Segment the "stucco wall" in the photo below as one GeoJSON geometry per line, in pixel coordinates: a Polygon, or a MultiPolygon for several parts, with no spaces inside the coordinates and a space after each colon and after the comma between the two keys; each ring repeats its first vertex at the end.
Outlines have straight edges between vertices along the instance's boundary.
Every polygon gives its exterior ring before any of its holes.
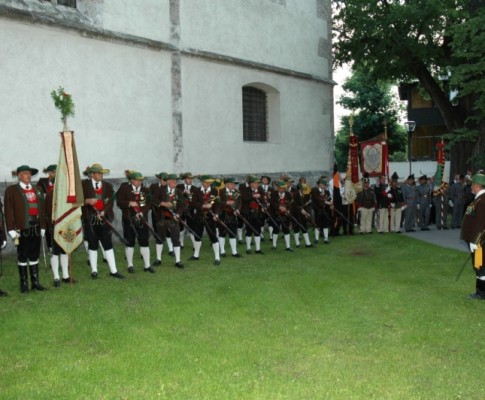
{"type": "Polygon", "coordinates": [[[58,133],[62,126],[59,113],[54,107],[50,92],[61,85],[74,96],[76,116],[69,121],[70,128],[74,130],[80,163],[82,167],[95,162],[105,163],[115,176],[120,176],[126,168],[137,168],[147,173],[156,172],[164,165],[171,166],[173,148],[171,142],[170,54],[85,38],[62,30],[21,24],[0,19],[0,29],[2,36],[0,43],[0,80],[1,84],[0,99],[1,142],[0,173],[1,179],[9,178],[9,171],[19,165],[26,163],[39,168],[57,162],[60,140],[58,133]]]}
{"type": "Polygon", "coordinates": [[[267,0],[181,0],[181,21],[182,25],[181,46],[185,48],[193,48],[222,54],[299,71],[322,77],[328,77],[328,61],[318,55],[319,38],[327,38],[327,22],[317,16],[317,6],[315,0],[292,1],[286,6],[267,0]],[[305,3],[305,6],[296,4],[305,3]]]}
{"type": "Polygon", "coordinates": [[[329,169],[333,151],[324,152],[324,146],[333,146],[332,137],[333,133],[330,128],[330,115],[325,115],[322,106],[323,99],[332,97],[328,85],[318,85],[313,82],[305,82],[295,79],[257,71],[202,61],[192,58],[185,58],[182,63],[182,76],[184,131],[184,165],[190,170],[196,170],[200,165],[204,165],[204,172],[211,173],[225,172],[232,173],[243,170],[251,172],[303,171],[329,169]],[[268,143],[255,143],[243,142],[242,113],[242,87],[247,84],[262,82],[271,86],[279,92],[280,106],[280,131],[276,137],[270,137],[268,143]],[[321,148],[321,152],[314,151],[321,148]]]}

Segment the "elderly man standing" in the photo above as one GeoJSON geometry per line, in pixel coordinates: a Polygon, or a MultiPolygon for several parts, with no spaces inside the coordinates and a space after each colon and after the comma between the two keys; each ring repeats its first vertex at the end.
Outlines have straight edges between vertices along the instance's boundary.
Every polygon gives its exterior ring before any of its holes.
{"type": "Polygon", "coordinates": [[[359,229],[361,234],[372,233],[372,224],[373,214],[375,210],[376,204],[376,199],[375,192],[370,186],[370,181],[368,177],[363,177],[363,187],[362,191],[357,194],[356,201],[358,205],[358,210],[360,213],[360,225],[359,229]]]}
{"type": "Polygon", "coordinates": [[[28,292],[27,266],[29,266],[31,281],[31,289],[41,291],[47,290],[39,283],[38,265],[41,243],[41,241],[45,234],[46,225],[45,216],[44,197],[40,190],[32,185],[31,180],[32,176],[37,174],[38,170],[27,165],[23,165],[17,168],[16,172],[19,182],[6,188],[5,196],[5,208],[6,228],[10,237],[17,243],[17,257],[20,280],[20,291],[24,293],[28,292]]]}
{"type": "Polygon", "coordinates": [[[485,259],[483,251],[483,247],[485,244],[485,175],[480,173],[473,176],[472,181],[472,191],[476,196],[473,202],[467,207],[462,224],[461,235],[461,239],[467,242],[471,253],[473,266],[476,276],[476,291],[468,296],[469,299],[485,300],[485,259]]]}

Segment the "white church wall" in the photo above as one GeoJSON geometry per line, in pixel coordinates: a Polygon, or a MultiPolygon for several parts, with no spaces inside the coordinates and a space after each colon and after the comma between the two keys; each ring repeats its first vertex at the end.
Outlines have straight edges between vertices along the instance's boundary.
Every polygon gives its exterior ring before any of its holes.
{"type": "Polygon", "coordinates": [[[317,17],[316,1],[305,1],[313,4],[313,13],[309,12],[311,8],[304,8],[305,12],[295,6],[287,7],[268,0],[182,0],[181,5],[181,16],[182,26],[181,47],[192,48],[226,55],[242,59],[276,66],[328,78],[328,60],[318,56],[319,38],[328,38],[327,25],[326,21],[317,17]]]}

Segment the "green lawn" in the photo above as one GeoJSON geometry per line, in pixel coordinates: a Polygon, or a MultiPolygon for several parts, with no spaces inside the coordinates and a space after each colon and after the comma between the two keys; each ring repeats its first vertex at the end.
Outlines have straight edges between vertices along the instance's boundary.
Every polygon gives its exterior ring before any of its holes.
{"type": "MultiPolygon", "coordinates": [[[[469,301],[465,296],[474,290],[474,276],[470,266],[456,283],[455,278],[466,254],[437,247],[404,236],[389,234],[335,238],[330,246],[322,244],[312,249],[296,249],[293,255],[282,250],[270,251],[268,240],[262,245],[266,255],[246,255],[241,259],[225,258],[219,268],[212,265],[212,249],[205,243],[199,262],[186,261],[190,255],[188,248],[183,251],[184,271],[174,268],[172,258],[166,256],[154,275],[141,272],[141,259],[137,273],[122,281],[109,278],[106,264],[100,265],[100,279],[92,281],[84,250],[77,251],[74,257],[76,285],[53,289],[51,275],[41,272],[41,281],[50,291],[20,295],[14,257],[4,258],[4,276],[0,278],[0,287],[10,292],[10,297],[0,299],[0,399],[418,399],[485,399],[485,391],[480,363],[485,351],[481,341],[485,324],[483,320],[485,302],[469,301]]],[[[117,248],[119,271],[126,272],[122,248],[117,248]]]]}

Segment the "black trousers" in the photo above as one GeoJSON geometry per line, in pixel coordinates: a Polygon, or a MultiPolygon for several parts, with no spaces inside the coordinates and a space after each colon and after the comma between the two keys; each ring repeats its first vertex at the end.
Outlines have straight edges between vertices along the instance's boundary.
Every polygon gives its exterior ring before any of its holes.
{"type": "Polygon", "coordinates": [[[134,217],[132,220],[124,219],[122,221],[123,231],[123,235],[127,242],[127,247],[134,247],[137,240],[140,247],[149,247],[149,230],[142,222],[137,220],[134,217]]]}
{"type": "MultiPolygon", "coordinates": [[[[158,226],[159,228],[157,232],[164,243],[167,237],[170,237],[174,247],[180,247],[181,243],[180,242],[180,224],[173,219],[168,217],[165,218],[165,219],[159,222],[158,226]]],[[[158,243],[158,239],[157,238],[157,245],[162,243],[158,243]]]]}
{"type": "Polygon", "coordinates": [[[99,247],[99,242],[101,242],[104,250],[111,250],[113,247],[111,235],[111,230],[107,224],[102,221],[99,221],[94,215],[92,220],[83,220],[83,228],[85,237],[88,243],[88,249],[90,250],[97,251],[99,247]]]}
{"type": "Polygon", "coordinates": [[[220,225],[219,226],[219,236],[222,237],[226,237],[228,234],[229,238],[236,238],[238,225],[238,219],[236,215],[223,212],[221,216],[221,219],[224,223],[229,229],[229,230],[224,227],[220,225]]]}
{"type": "Polygon", "coordinates": [[[245,217],[251,226],[246,223],[245,234],[247,238],[253,236],[257,237],[261,235],[261,229],[263,225],[264,221],[264,215],[261,211],[257,210],[250,210],[248,214],[245,217]]]}
{"type": "Polygon", "coordinates": [[[273,221],[270,220],[271,224],[273,227],[273,234],[277,235],[280,231],[281,230],[285,235],[290,233],[290,222],[291,220],[289,216],[285,215],[278,215],[276,216],[272,216],[273,220],[273,221]]]}
{"type": "Polygon", "coordinates": [[[41,240],[40,225],[36,222],[30,222],[29,228],[20,231],[19,244],[17,248],[17,256],[18,262],[24,264],[28,261],[33,262],[38,262],[40,252],[41,240]]]}
{"type": "MultiPolygon", "coordinates": [[[[201,239],[202,239],[204,228],[206,228],[207,233],[212,244],[218,243],[218,240],[216,228],[217,228],[216,223],[210,215],[204,215],[198,215],[194,220],[194,225],[193,230],[196,235],[201,239]]],[[[201,241],[196,237],[195,240],[197,241],[201,241]]]]}

